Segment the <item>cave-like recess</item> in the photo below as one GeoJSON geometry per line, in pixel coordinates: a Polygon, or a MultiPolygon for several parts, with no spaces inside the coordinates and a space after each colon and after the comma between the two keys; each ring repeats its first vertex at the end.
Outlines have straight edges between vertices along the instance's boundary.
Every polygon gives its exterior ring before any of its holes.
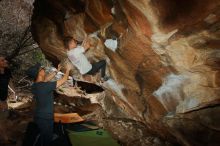
{"type": "Polygon", "coordinates": [[[102,103],[102,108],[106,111],[108,119],[112,119],[111,123],[107,120],[105,126],[116,135],[118,139],[128,145],[146,145],[146,141],[151,137],[157,137],[163,141],[161,145],[165,145],[166,141],[175,145],[200,146],[217,146],[220,142],[219,126],[220,122],[219,106],[220,100],[220,46],[219,42],[220,38],[220,0],[109,0],[35,0],[31,26],[34,39],[42,49],[47,58],[55,64],[66,57],[64,49],[63,40],[65,36],[72,36],[79,41],[82,41],[85,36],[98,31],[99,38],[95,44],[97,48],[91,51],[90,58],[96,60],[103,58],[108,59],[108,68],[110,76],[118,84],[117,93],[115,88],[107,88],[108,95],[106,101],[102,103]],[[104,39],[117,37],[119,44],[118,49],[114,52],[103,46],[104,39]],[[130,122],[133,128],[125,130],[126,124],[130,122]]]}

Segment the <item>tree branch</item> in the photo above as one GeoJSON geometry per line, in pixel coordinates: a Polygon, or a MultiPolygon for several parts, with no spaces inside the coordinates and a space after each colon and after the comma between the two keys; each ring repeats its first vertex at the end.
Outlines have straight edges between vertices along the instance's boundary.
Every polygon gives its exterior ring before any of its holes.
{"type": "Polygon", "coordinates": [[[16,57],[19,53],[21,50],[22,49],[23,49],[25,45],[28,41],[28,40],[32,39],[30,38],[32,37],[27,35],[30,33],[30,26],[28,26],[25,30],[22,36],[19,40],[17,44],[17,46],[11,54],[12,55],[10,55],[5,58],[9,61],[10,61],[16,57]],[[29,38],[26,38],[27,37],[29,38]]]}
{"type": "Polygon", "coordinates": [[[30,52],[36,49],[39,49],[37,48],[32,48],[32,49],[25,51],[17,55],[18,56],[20,56],[30,52]]]}

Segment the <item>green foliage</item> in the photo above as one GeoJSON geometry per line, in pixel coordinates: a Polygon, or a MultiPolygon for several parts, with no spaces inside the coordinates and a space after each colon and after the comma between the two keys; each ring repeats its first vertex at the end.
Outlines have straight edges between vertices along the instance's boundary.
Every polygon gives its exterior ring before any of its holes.
{"type": "Polygon", "coordinates": [[[33,58],[34,62],[38,62],[43,63],[43,62],[45,59],[45,57],[41,51],[37,50],[33,51],[33,52],[32,56],[33,54],[33,58]]]}
{"type": "Polygon", "coordinates": [[[33,60],[34,62],[38,62],[42,64],[46,64],[47,61],[43,53],[39,50],[35,50],[35,52],[34,50],[32,56],[33,54],[33,60]]]}

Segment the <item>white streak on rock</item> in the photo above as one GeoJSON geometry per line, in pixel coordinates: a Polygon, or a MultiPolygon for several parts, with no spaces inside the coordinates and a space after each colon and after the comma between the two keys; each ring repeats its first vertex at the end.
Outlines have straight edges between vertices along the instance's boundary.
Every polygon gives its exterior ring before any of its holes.
{"type": "Polygon", "coordinates": [[[110,39],[106,39],[106,41],[104,43],[106,47],[115,52],[117,48],[118,43],[117,40],[110,39]]]}
{"type": "Polygon", "coordinates": [[[179,75],[171,74],[167,76],[163,82],[162,86],[152,94],[161,102],[161,104],[169,111],[175,110],[176,106],[184,99],[183,86],[188,80],[189,79],[185,76],[183,75],[179,75]]]}
{"type": "Polygon", "coordinates": [[[103,83],[103,86],[113,91],[120,97],[121,97],[122,100],[127,101],[126,97],[123,95],[122,90],[124,87],[123,85],[119,84],[115,81],[112,79],[111,79],[107,80],[107,81],[103,83]]]}
{"type": "Polygon", "coordinates": [[[112,7],[111,10],[111,14],[115,15],[116,14],[115,7],[112,7]]]}
{"type": "Polygon", "coordinates": [[[181,104],[177,106],[176,112],[179,113],[183,113],[189,110],[190,109],[194,108],[198,106],[200,102],[199,103],[198,99],[194,98],[186,98],[181,104]]]}

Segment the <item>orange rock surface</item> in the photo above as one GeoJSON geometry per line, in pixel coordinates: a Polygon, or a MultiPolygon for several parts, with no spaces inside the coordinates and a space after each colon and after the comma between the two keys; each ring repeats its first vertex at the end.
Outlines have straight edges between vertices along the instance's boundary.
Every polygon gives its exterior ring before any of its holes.
{"type": "Polygon", "coordinates": [[[81,42],[86,36],[95,37],[95,45],[88,55],[91,60],[97,60],[104,57],[107,61],[108,73],[111,77],[114,84],[109,84],[107,90],[111,91],[114,96],[110,97],[122,111],[128,115],[131,119],[142,122],[156,134],[165,139],[185,145],[199,146],[204,145],[217,146],[220,142],[220,133],[219,135],[220,121],[219,107],[220,101],[220,25],[220,0],[214,0],[140,0],[136,1],[132,0],[90,0],[74,1],[67,0],[63,1],[59,0],[55,1],[49,0],[36,0],[32,22],[32,33],[35,39],[44,52],[51,61],[56,62],[66,58],[63,40],[64,36],[72,36],[81,42]],[[103,45],[106,39],[117,37],[118,45],[117,51],[113,51],[103,45]]]}

